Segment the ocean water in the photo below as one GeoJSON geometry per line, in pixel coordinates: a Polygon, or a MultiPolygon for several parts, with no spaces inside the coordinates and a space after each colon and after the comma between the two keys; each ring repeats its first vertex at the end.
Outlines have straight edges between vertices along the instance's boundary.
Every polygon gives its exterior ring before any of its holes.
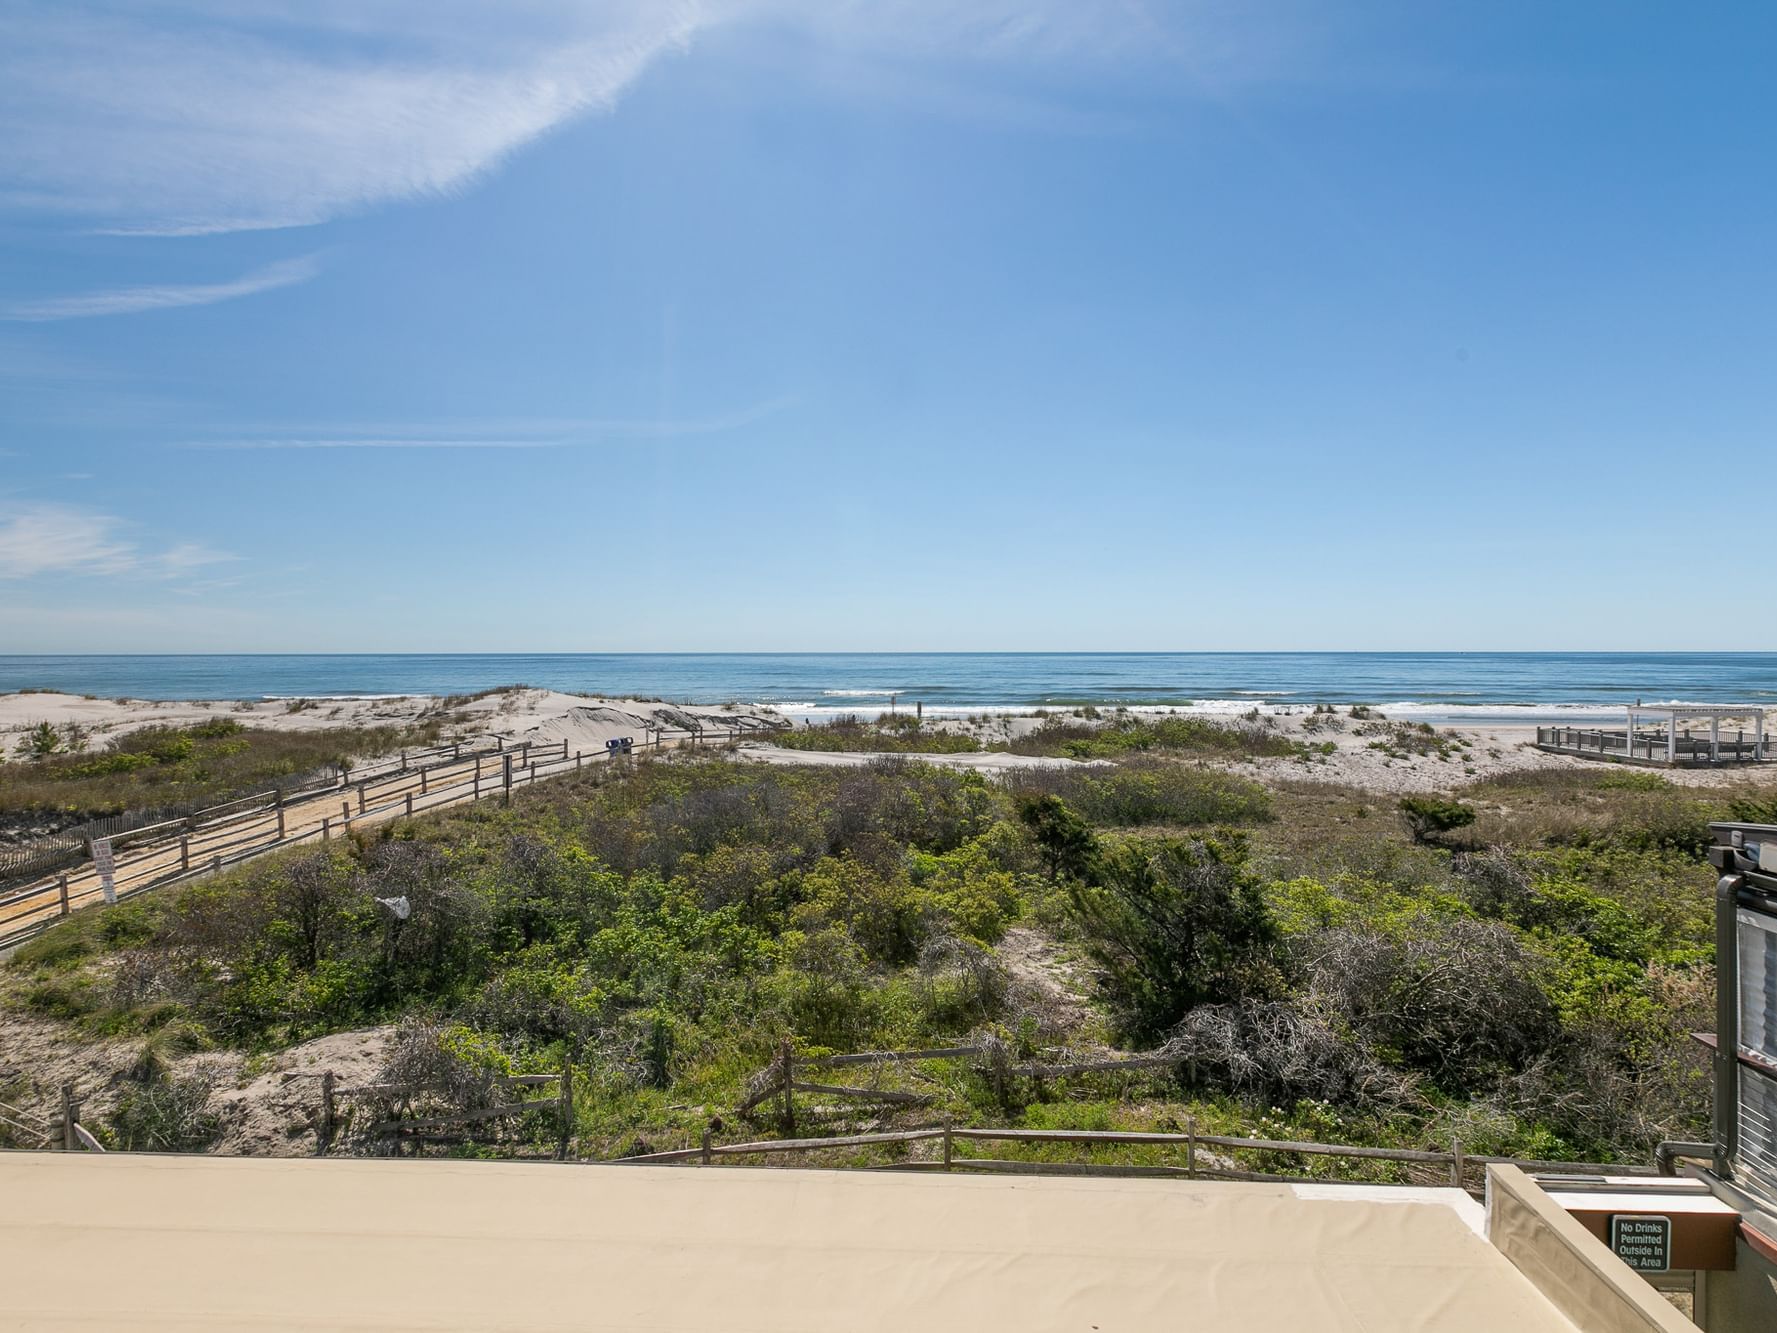
{"type": "Polygon", "coordinates": [[[1359,703],[1378,705],[1400,716],[1449,721],[1526,721],[1609,714],[1632,700],[1777,705],[1777,653],[1170,653],[1114,654],[976,653],[968,654],[620,654],[0,656],[0,692],[37,688],[87,694],[169,700],[467,693],[513,682],[609,696],[641,696],[685,703],[769,703],[798,714],[876,713],[895,705],[943,713],[1107,705],[1217,712],[1359,703]]]}

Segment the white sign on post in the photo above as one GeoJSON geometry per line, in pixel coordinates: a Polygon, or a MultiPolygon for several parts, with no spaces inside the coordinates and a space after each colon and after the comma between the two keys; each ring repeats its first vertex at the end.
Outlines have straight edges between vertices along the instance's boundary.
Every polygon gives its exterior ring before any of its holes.
{"type": "Polygon", "coordinates": [[[108,904],[113,904],[117,901],[115,887],[115,863],[113,850],[109,838],[99,838],[92,841],[92,849],[95,868],[99,876],[104,901],[108,904]]]}

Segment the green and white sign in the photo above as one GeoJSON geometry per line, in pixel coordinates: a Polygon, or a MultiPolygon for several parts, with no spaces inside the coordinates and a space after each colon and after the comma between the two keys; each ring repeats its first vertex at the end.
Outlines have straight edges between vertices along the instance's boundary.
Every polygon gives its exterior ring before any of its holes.
{"type": "Polygon", "coordinates": [[[1616,1214],[1611,1217],[1609,1234],[1611,1250],[1631,1268],[1643,1272],[1662,1272],[1670,1270],[1672,1222],[1669,1217],[1661,1215],[1616,1214]]]}

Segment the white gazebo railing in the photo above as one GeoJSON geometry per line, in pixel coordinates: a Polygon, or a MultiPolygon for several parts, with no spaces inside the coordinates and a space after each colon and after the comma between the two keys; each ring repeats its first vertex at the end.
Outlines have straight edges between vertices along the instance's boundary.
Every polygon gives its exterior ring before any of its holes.
{"type": "Polygon", "coordinates": [[[1538,748],[1590,757],[1673,764],[1761,763],[1777,759],[1766,739],[1766,711],[1758,706],[1683,704],[1646,705],[1638,703],[1626,708],[1626,727],[1622,730],[1606,728],[1538,727],[1538,748]],[[1707,735],[1698,734],[1707,722],[1707,735]]]}

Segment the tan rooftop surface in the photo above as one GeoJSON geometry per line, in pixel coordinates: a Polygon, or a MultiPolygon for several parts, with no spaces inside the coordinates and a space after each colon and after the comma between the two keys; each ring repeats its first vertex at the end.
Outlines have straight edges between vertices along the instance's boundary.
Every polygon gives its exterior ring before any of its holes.
{"type": "Polygon", "coordinates": [[[1146,1180],[986,1177],[719,1168],[586,1167],[429,1161],[281,1160],[0,1152],[0,1328],[70,1330],[710,1330],[1076,1333],[1453,1330],[1572,1333],[1573,1326],[1444,1203],[1298,1197],[1286,1186],[1146,1180]]]}

